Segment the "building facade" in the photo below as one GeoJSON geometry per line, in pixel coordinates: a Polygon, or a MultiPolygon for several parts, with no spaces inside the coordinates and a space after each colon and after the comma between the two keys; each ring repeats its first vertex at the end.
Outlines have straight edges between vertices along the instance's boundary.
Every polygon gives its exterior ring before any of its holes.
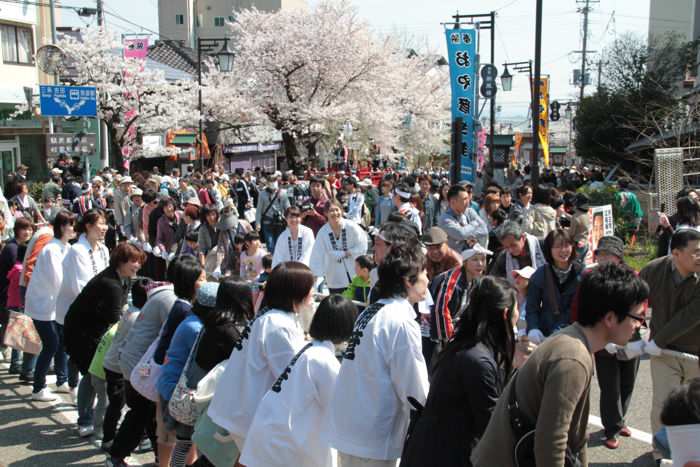
{"type": "Polygon", "coordinates": [[[307,0],[158,0],[159,14],[159,32],[164,39],[178,41],[189,47],[196,48],[196,37],[207,38],[218,38],[227,35],[226,23],[235,21],[235,12],[253,8],[266,12],[274,12],[284,9],[307,8],[307,0]]]}

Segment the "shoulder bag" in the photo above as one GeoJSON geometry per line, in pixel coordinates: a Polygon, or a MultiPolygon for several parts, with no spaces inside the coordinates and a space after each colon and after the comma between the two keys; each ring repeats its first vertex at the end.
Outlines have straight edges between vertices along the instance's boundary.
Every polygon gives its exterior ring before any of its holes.
{"type": "Polygon", "coordinates": [[[162,370],[161,366],[154,361],[153,357],[160,339],[160,332],[159,335],[151,344],[133,369],[129,378],[130,383],[135,390],[150,401],[156,402],[159,398],[159,394],[156,387],[157,382],[162,370]]]}
{"type": "MultiPolygon", "coordinates": [[[[510,424],[514,434],[515,443],[513,455],[514,467],[537,467],[535,456],[535,431],[536,423],[532,423],[522,411],[519,406],[516,392],[517,372],[513,377],[507,408],[510,420],[510,424]]],[[[574,453],[569,446],[566,447],[564,467],[582,467],[578,453],[574,453]]]]}
{"type": "Polygon", "coordinates": [[[190,352],[168,404],[168,412],[177,422],[190,426],[194,426],[200,414],[200,407],[196,402],[196,388],[191,388],[189,382],[189,377],[195,365],[201,371],[194,361],[202,338],[205,332],[203,328],[198,334],[194,344],[190,352]]]}

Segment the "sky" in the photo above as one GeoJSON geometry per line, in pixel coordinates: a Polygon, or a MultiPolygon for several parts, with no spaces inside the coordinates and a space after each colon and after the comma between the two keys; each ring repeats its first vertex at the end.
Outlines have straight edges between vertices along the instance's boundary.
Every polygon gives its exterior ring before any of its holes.
{"type": "MultiPolygon", "coordinates": [[[[452,0],[352,0],[360,14],[377,33],[384,34],[400,33],[405,37],[411,37],[419,47],[444,55],[446,50],[442,23],[452,21],[451,16],[458,11],[462,14],[478,14],[496,11],[495,61],[500,76],[505,61],[526,61],[534,58],[535,0],[472,0],[468,2],[452,0]]],[[[571,52],[582,48],[583,15],[576,11],[584,4],[575,0],[544,0],[543,16],[542,55],[542,73],[551,76],[551,100],[577,100],[579,91],[571,83],[574,68],[580,68],[582,55],[571,52]]],[[[589,15],[589,28],[588,49],[599,52],[590,54],[587,67],[593,67],[592,86],[587,86],[587,93],[593,93],[597,78],[597,64],[601,52],[619,36],[630,32],[646,39],[648,32],[649,0],[602,0],[598,3],[591,2],[592,11],[589,15]]],[[[120,33],[137,33],[148,32],[138,26],[154,31],[158,30],[157,8],[158,0],[105,0],[106,23],[120,33]],[[125,19],[138,25],[127,23],[125,19]]],[[[530,99],[526,75],[515,75],[511,92],[498,91],[495,102],[501,107],[500,120],[526,118],[530,99]]],[[[490,31],[483,31],[480,46],[481,62],[490,62],[490,31]]],[[[91,21],[81,19],[68,10],[64,10],[61,25],[79,26],[91,21]]],[[[63,0],[63,5],[78,6],[94,6],[94,0],[63,0]]],[[[312,5],[319,0],[309,0],[312,5]]]]}

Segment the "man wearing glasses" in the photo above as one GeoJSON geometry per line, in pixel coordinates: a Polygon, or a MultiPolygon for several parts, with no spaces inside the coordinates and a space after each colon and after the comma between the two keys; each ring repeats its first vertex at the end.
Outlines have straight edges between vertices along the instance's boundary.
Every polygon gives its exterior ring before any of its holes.
{"type": "Polygon", "coordinates": [[[670,245],[671,254],[654,260],[641,270],[640,277],[647,281],[651,290],[649,304],[652,314],[650,325],[650,340],[643,349],[651,356],[651,370],[653,389],[651,420],[653,434],[661,429],[660,414],[664,402],[671,390],[693,378],[700,376],[700,369],[696,363],[675,357],[660,354],[663,348],[697,355],[700,350],[700,264],[700,232],[693,229],[680,229],[673,234],[670,245]]]}

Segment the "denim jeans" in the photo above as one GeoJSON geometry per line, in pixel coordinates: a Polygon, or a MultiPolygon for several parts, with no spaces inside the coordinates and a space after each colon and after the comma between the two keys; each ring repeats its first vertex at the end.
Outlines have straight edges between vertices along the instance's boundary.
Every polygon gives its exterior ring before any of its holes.
{"type": "Polygon", "coordinates": [[[83,373],[78,388],[77,404],[78,414],[78,419],[77,423],[79,427],[89,426],[93,424],[94,414],[94,405],[96,392],[91,380],[93,376],[89,373],[83,373]]]}
{"type": "Polygon", "coordinates": [[[268,251],[274,252],[275,244],[277,239],[275,234],[274,229],[271,224],[262,223],[261,228],[261,236],[265,244],[268,251]]]}
{"type": "Polygon", "coordinates": [[[42,343],[42,349],[37,358],[34,375],[33,392],[38,392],[46,386],[46,377],[52,358],[54,361],[54,367],[57,380],[55,385],[59,386],[65,383],[68,379],[67,358],[63,344],[63,337],[62,326],[54,321],[45,321],[35,320],[34,324],[41,339],[42,343]]]}
{"type": "Polygon", "coordinates": [[[36,355],[25,353],[15,349],[12,349],[11,358],[10,369],[19,369],[21,376],[27,377],[31,377],[34,371],[36,360],[36,355]]]}

